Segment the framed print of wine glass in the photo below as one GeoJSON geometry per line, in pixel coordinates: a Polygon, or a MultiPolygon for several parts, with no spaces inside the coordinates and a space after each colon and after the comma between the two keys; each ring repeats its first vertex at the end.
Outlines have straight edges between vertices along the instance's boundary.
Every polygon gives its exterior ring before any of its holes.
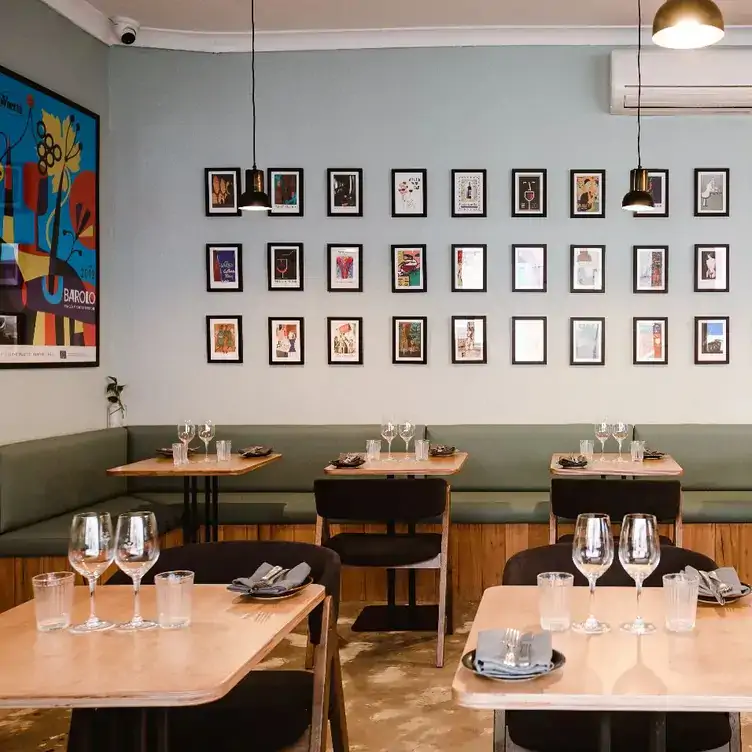
{"type": "Polygon", "coordinates": [[[340,364],[363,365],[363,351],[362,318],[341,318],[327,317],[328,349],[328,361],[330,365],[340,364]]]}
{"type": "Polygon", "coordinates": [[[606,187],[606,170],[570,170],[570,218],[605,218],[606,187]]]}
{"type": "Polygon", "coordinates": [[[729,217],[729,192],[730,172],[729,168],[695,168],[694,173],[694,217],[714,216],[729,217]]]}
{"type": "Polygon", "coordinates": [[[304,318],[287,318],[269,317],[268,321],[269,333],[269,365],[303,365],[305,361],[304,318]]]}
{"type": "Polygon", "coordinates": [[[648,170],[648,191],[653,199],[654,205],[652,211],[634,212],[633,216],[638,218],[651,217],[661,217],[665,218],[669,216],[669,171],[665,169],[659,170],[648,170]]]}
{"type": "Polygon", "coordinates": [[[512,328],[512,336],[511,341],[513,365],[545,365],[547,361],[547,318],[538,316],[516,316],[511,318],[512,328]]]}
{"type": "Polygon", "coordinates": [[[206,280],[207,292],[242,292],[243,288],[242,271],[242,244],[206,244],[206,280]]]}
{"type": "Polygon", "coordinates": [[[304,287],[304,256],[302,243],[284,244],[268,243],[267,251],[268,291],[281,290],[291,290],[302,291],[304,287]]]}
{"type": "Polygon", "coordinates": [[[633,246],[633,293],[668,293],[668,275],[669,265],[668,246],[633,246]]]}
{"type": "Polygon", "coordinates": [[[463,170],[453,169],[451,173],[452,217],[486,217],[486,200],[487,196],[486,183],[486,169],[472,170],[463,170]]]}
{"type": "Polygon", "coordinates": [[[512,292],[547,292],[547,245],[512,245],[512,292]]]}
{"type": "Polygon", "coordinates": [[[570,293],[605,293],[605,246],[581,246],[571,245],[570,250],[570,293]]]}
{"type": "Polygon", "coordinates": [[[728,292],[730,288],[729,263],[729,245],[695,245],[695,269],[694,292],[728,292]]]}
{"type": "Polygon", "coordinates": [[[242,316],[217,316],[207,315],[206,319],[207,337],[207,359],[209,363],[243,363],[242,316]]]}
{"type": "Polygon", "coordinates": [[[486,316],[452,316],[451,320],[452,334],[452,364],[474,363],[481,364],[487,364],[487,345],[486,316]]]}
{"type": "Polygon", "coordinates": [[[398,293],[405,292],[427,292],[426,245],[405,246],[401,245],[391,245],[392,255],[392,292],[398,293]]]}
{"type": "Polygon", "coordinates": [[[328,292],[362,292],[363,288],[362,245],[347,245],[327,244],[328,292]]]}
{"type": "Polygon", "coordinates": [[[392,360],[393,364],[411,363],[427,365],[427,317],[393,317],[392,360]]]}
{"type": "Polygon", "coordinates": [[[729,317],[695,317],[695,364],[726,364],[730,363],[729,354],[729,317]]]}
{"type": "Polygon", "coordinates": [[[487,292],[487,276],[486,257],[487,245],[451,245],[452,279],[452,292],[487,292]]]}
{"type": "Polygon", "coordinates": [[[205,196],[205,210],[206,216],[240,216],[241,212],[238,202],[238,198],[241,191],[241,172],[239,167],[231,168],[205,168],[204,188],[205,196]]]}
{"type": "Polygon", "coordinates": [[[423,169],[392,169],[391,178],[392,217],[412,217],[423,218],[427,217],[427,171],[423,169]]]}
{"type": "Polygon", "coordinates": [[[547,173],[545,169],[530,170],[512,169],[512,217],[547,217],[547,173]]]}
{"type": "Polygon", "coordinates": [[[302,168],[268,168],[267,173],[267,181],[271,202],[271,210],[267,213],[271,216],[304,217],[304,172],[302,168]]]}
{"type": "Polygon", "coordinates": [[[605,317],[582,317],[580,318],[570,318],[570,366],[605,366],[605,317]]]}
{"type": "Polygon", "coordinates": [[[668,361],[668,318],[647,318],[633,317],[633,365],[666,365],[668,361]]]}
{"type": "Polygon", "coordinates": [[[328,194],[327,217],[363,217],[363,170],[359,168],[328,168],[327,173],[327,190],[328,194]]]}

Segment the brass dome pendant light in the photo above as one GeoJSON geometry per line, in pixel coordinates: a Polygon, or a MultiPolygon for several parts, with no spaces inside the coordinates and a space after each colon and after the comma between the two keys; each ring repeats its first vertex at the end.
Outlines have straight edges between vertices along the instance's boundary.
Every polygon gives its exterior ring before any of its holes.
{"type": "Polygon", "coordinates": [[[653,22],[653,41],[659,46],[675,49],[694,49],[709,46],[721,40],[725,33],[723,16],[717,5],[711,0],[668,0],[658,9],[653,22]]]}
{"type": "Polygon", "coordinates": [[[638,82],[637,127],[637,168],[630,171],[630,189],[622,201],[622,209],[636,213],[646,213],[654,210],[654,202],[649,190],[649,180],[648,171],[642,167],[641,160],[641,109],[642,75],[641,67],[642,57],[642,23],[641,0],[638,0],[638,37],[637,60],[638,82]]]}
{"type": "Polygon", "coordinates": [[[255,89],[255,0],[251,0],[251,90],[253,169],[245,171],[245,191],[239,196],[239,209],[249,211],[267,211],[271,209],[271,200],[264,190],[264,171],[257,168],[256,159],[256,112],[255,89]]]}

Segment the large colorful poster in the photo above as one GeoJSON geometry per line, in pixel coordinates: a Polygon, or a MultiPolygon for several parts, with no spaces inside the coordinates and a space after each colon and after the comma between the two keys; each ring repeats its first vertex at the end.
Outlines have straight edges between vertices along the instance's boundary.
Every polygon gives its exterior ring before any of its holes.
{"type": "Polygon", "coordinates": [[[99,328],[99,242],[98,219],[99,175],[99,116],[5,69],[0,67],[0,256],[0,367],[98,366],[99,328]]]}

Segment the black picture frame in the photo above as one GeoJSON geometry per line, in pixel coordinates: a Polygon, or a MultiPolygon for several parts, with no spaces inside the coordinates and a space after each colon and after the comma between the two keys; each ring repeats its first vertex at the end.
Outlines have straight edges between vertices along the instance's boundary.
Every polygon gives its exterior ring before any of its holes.
{"type": "Polygon", "coordinates": [[[570,246],[570,293],[575,294],[604,294],[606,291],[606,245],[578,245],[574,244],[570,246]],[[576,264],[575,255],[577,251],[596,251],[600,254],[601,260],[600,279],[601,283],[599,288],[588,289],[584,287],[577,287],[575,278],[576,274],[576,264]]]}
{"type": "Polygon", "coordinates": [[[271,200],[272,208],[268,211],[268,216],[275,217],[303,217],[305,205],[304,168],[267,168],[267,188],[271,200]],[[275,176],[280,175],[288,175],[293,173],[297,178],[297,203],[294,210],[290,209],[288,204],[277,201],[275,182],[275,176]]]}
{"type": "MultiPolygon", "coordinates": [[[[400,169],[396,168],[391,170],[391,214],[392,218],[427,218],[428,197],[427,192],[427,169],[421,168],[408,168],[400,169]],[[398,200],[398,192],[397,180],[399,174],[409,175],[411,174],[420,176],[421,181],[422,209],[420,212],[406,211],[399,211],[398,200]]],[[[409,192],[409,185],[407,188],[409,192]]]]}
{"type": "Polygon", "coordinates": [[[450,193],[451,203],[451,216],[454,218],[487,218],[487,169],[451,169],[450,193]],[[468,205],[468,211],[462,211],[458,203],[457,190],[458,188],[457,181],[463,175],[474,175],[480,177],[480,205],[474,209],[468,205]]]}
{"type": "Polygon", "coordinates": [[[362,168],[327,168],[327,216],[339,218],[344,217],[363,217],[363,197],[364,181],[362,168]],[[343,196],[351,196],[350,190],[343,192],[337,190],[336,176],[344,176],[348,174],[356,178],[355,188],[356,198],[354,206],[337,206],[337,196],[338,192],[343,196]]]}
{"type": "Polygon", "coordinates": [[[207,243],[205,251],[206,271],[206,291],[211,293],[226,292],[243,292],[242,244],[238,243],[207,243]],[[237,280],[236,286],[222,286],[222,283],[213,279],[213,268],[214,264],[213,253],[215,251],[234,251],[236,260],[235,264],[237,280]]]}
{"type": "Polygon", "coordinates": [[[363,354],[363,317],[327,317],[327,337],[328,365],[363,365],[364,361],[363,354]],[[332,348],[332,325],[338,322],[350,324],[354,322],[358,323],[357,332],[357,356],[357,360],[334,360],[334,356],[332,348]]]}
{"type": "Polygon", "coordinates": [[[242,211],[239,207],[239,198],[242,192],[241,175],[241,171],[240,167],[206,167],[204,173],[205,215],[208,217],[236,217],[241,216],[242,211]],[[233,175],[234,187],[234,200],[231,206],[221,208],[212,206],[212,189],[213,179],[215,174],[233,175]]]}
{"type": "Polygon", "coordinates": [[[663,207],[649,211],[637,212],[633,212],[633,217],[638,218],[668,218],[670,215],[670,190],[669,169],[648,169],[649,185],[649,192],[655,201],[655,198],[652,181],[655,177],[660,176],[663,183],[663,207]]]}
{"type": "Polygon", "coordinates": [[[427,292],[427,260],[426,245],[417,244],[413,245],[401,244],[391,245],[391,291],[398,294],[407,293],[423,293],[427,292]],[[400,276],[397,258],[400,251],[405,252],[418,252],[420,255],[420,278],[422,281],[422,285],[413,287],[411,286],[399,286],[398,281],[400,276]]]}
{"type": "MultiPolygon", "coordinates": [[[[730,217],[730,168],[694,168],[694,217],[730,217]],[[724,197],[723,208],[719,211],[713,211],[703,210],[703,202],[708,200],[709,196],[705,196],[705,191],[702,187],[702,178],[705,173],[710,174],[722,174],[724,178],[725,195],[722,191],[724,197]]],[[[711,191],[708,195],[714,195],[711,191]]]]}
{"type": "Polygon", "coordinates": [[[598,219],[605,218],[606,214],[606,169],[572,169],[570,172],[570,218],[575,219],[598,219]],[[597,212],[584,212],[579,209],[580,204],[577,187],[577,179],[580,175],[584,177],[598,175],[600,179],[600,210],[597,212]]]}
{"type": "MultiPolygon", "coordinates": [[[[337,243],[335,244],[327,244],[327,291],[334,293],[350,293],[363,292],[363,244],[347,244],[337,243]],[[333,256],[337,249],[351,249],[356,251],[357,255],[357,273],[354,273],[353,282],[353,286],[339,286],[332,280],[337,278],[332,276],[332,268],[333,256]]],[[[355,266],[355,261],[353,258],[353,266],[355,266]]]]}
{"type": "Polygon", "coordinates": [[[392,364],[397,365],[427,365],[427,342],[428,332],[427,317],[423,316],[392,316],[392,364]],[[421,326],[421,348],[422,354],[416,358],[404,357],[399,355],[399,324],[403,322],[420,322],[421,326]]]}
{"type": "Polygon", "coordinates": [[[644,365],[653,366],[657,365],[660,366],[668,364],[668,348],[669,344],[668,333],[668,317],[633,317],[633,365],[640,366],[644,365]],[[641,323],[654,324],[657,322],[662,322],[662,342],[663,358],[650,360],[640,360],[638,357],[638,328],[641,323]]]}
{"type": "Polygon", "coordinates": [[[728,365],[730,362],[730,316],[696,316],[694,319],[694,361],[695,365],[728,365]],[[702,324],[712,322],[724,322],[725,326],[724,336],[725,338],[725,351],[723,359],[708,359],[713,355],[710,353],[706,353],[706,359],[702,359],[700,341],[702,324]]]}
{"type": "Polygon", "coordinates": [[[632,250],[632,262],[633,294],[667,294],[669,291],[669,274],[670,270],[669,261],[669,246],[665,245],[658,246],[650,245],[633,245],[632,250]],[[662,252],[663,258],[663,286],[658,288],[650,288],[640,287],[640,278],[639,259],[640,251],[647,251],[653,253],[658,251],[662,252]]]}
{"type": "Polygon", "coordinates": [[[548,265],[547,256],[547,244],[513,244],[511,247],[511,270],[512,292],[522,292],[543,293],[547,292],[547,269],[548,265]],[[542,254],[543,268],[540,287],[526,287],[520,286],[517,273],[518,269],[518,250],[542,250],[542,254]]]}
{"type": "Polygon", "coordinates": [[[487,272],[488,268],[487,257],[487,244],[453,244],[451,247],[451,254],[450,259],[451,265],[450,269],[451,273],[451,291],[462,293],[483,293],[487,292],[487,272]],[[457,251],[476,250],[480,249],[482,252],[483,263],[482,276],[482,287],[478,288],[463,287],[459,287],[457,283],[459,275],[457,251]]]}
{"type": "Polygon", "coordinates": [[[305,365],[305,326],[303,317],[294,317],[274,316],[268,318],[268,346],[269,366],[275,366],[292,367],[305,365]],[[295,322],[298,326],[299,336],[297,336],[297,350],[299,354],[299,360],[286,361],[278,357],[275,345],[275,326],[279,323],[285,322],[295,322]]]}
{"type": "Polygon", "coordinates": [[[206,315],[206,346],[207,362],[211,364],[243,364],[243,344],[242,315],[206,315]],[[237,358],[233,359],[215,358],[212,357],[213,351],[211,325],[214,320],[225,320],[229,321],[234,320],[236,324],[237,338],[237,358]]]}
{"type": "Polygon", "coordinates": [[[267,244],[267,289],[274,292],[283,291],[304,291],[305,265],[304,243],[299,242],[289,243],[271,242],[267,244]],[[276,256],[277,251],[287,251],[294,252],[297,258],[298,275],[296,280],[290,280],[293,284],[285,284],[285,280],[275,278],[275,273],[278,259],[276,256]]]}
{"type": "MultiPolygon", "coordinates": [[[[547,180],[547,169],[540,168],[536,169],[512,169],[511,192],[511,216],[516,218],[520,217],[547,218],[548,189],[547,180]],[[538,179],[541,187],[539,200],[540,208],[537,210],[530,210],[523,207],[523,199],[527,200],[524,195],[525,191],[521,190],[525,176],[538,179]]],[[[532,200],[528,201],[528,207],[532,200]]]]}
{"type": "Polygon", "coordinates": [[[547,316],[513,316],[511,320],[511,361],[512,365],[547,365],[547,316]],[[523,321],[541,321],[543,325],[543,352],[542,359],[536,360],[529,360],[519,359],[516,357],[517,341],[517,323],[523,321]]]}
{"type": "Polygon", "coordinates": [[[474,364],[483,365],[487,364],[488,358],[488,340],[487,317],[484,315],[453,315],[451,318],[451,364],[470,365],[474,364]],[[457,345],[455,335],[455,326],[457,322],[470,320],[477,321],[482,321],[483,329],[483,346],[481,358],[465,359],[459,358],[457,354],[457,345]]]}
{"type": "MultiPolygon", "coordinates": [[[[727,244],[696,244],[694,247],[694,292],[703,293],[726,293],[730,291],[730,246],[727,244]],[[707,254],[712,251],[716,252],[723,249],[724,255],[724,272],[725,284],[719,287],[715,287],[708,284],[711,280],[707,280],[703,279],[703,270],[708,261],[703,261],[703,254],[707,254]]],[[[718,267],[716,258],[715,263],[714,272],[716,275],[715,282],[718,283],[718,267]]]]}
{"type": "Polygon", "coordinates": [[[592,366],[605,366],[605,360],[606,338],[605,325],[606,321],[605,317],[570,317],[570,366],[581,366],[585,367],[592,366]],[[601,326],[599,335],[600,341],[600,357],[598,360],[586,361],[578,361],[575,352],[576,337],[575,336],[575,325],[580,322],[598,322],[601,326]]]}

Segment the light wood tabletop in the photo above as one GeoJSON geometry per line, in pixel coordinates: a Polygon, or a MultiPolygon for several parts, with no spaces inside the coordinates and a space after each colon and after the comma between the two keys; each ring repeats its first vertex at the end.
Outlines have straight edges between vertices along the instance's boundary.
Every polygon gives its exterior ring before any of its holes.
{"type": "MultiPolygon", "coordinates": [[[[639,638],[619,629],[619,624],[635,618],[635,590],[627,588],[597,588],[594,609],[596,616],[611,625],[611,631],[603,635],[587,636],[570,631],[553,634],[553,647],[564,654],[567,663],[561,669],[539,679],[518,684],[498,682],[478,677],[460,665],[453,680],[453,695],[459,705],[479,709],[633,711],[699,711],[748,712],[752,710],[752,673],[742,668],[752,664],[752,598],[747,598],[725,607],[698,606],[697,628],[690,633],[676,634],[666,631],[664,625],[663,593],[661,588],[645,588],[642,597],[642,616],[656,625],[656,633],[639,638]]],[[[475,648],[478,631],[507,627],[539,630],[537,589],[533,587],[503,586],[485,590],[464,653],[475,648]]],[[[575,587],[573,591],[573,618],[579,619],[587,616],[589,595],[586,587],[575,587]]]]}
{"type": "MultiPolygon", "coordinates": [[[[180,630],[155,629],[138,633],[107,632],[77,635],[64,631],[41,633],[36,630],[33,600],[0,614],[0,707],[143,707],[197,705],[221,699],[326,597],[322,585],[310,585],[294,598],[272,602],[247,601],[226,590],[224,585],[195,585],[193,593],[192,625],[180,630]]],[[[133,587],[107,585],[97,589],[97,613],[115,621],[127,621],[133,613],[133,587]]],[[[78,587],[75,591],[73,622],[83,621],[88,615],[88,588],[78,587]]],[[[154,585],[141,587],[142,614],[150,619],[156,613],[154,585]]]]}
{"type": "Polygon", "coordinates": [[[453,475],[459,472],[467,459],[468,455],[466,452],[456,452],[452,455],[445,457],[430,457],[426,460],[416,461],[413,453],[392,452],[392,461],[385,459],[386,453],[382,451],[381,459],[374,461],[367,461],[362,465],[356,468],[337,468],[332,465],[325,466],[324,472],[328,475],[355,476],[372,475],[423,475],[444,476],[453,475]]]}
{"type": "Polygon", "coordinates": [[[666,476],[681,476],[684,470],[669,454],[659,460],[646,460],[642,462],[632,462],[629,454],[623,454],[624,462],[617,462],[618,454],[605,453],[605,461],[601,461],[601,454],[597,452],[585,468],[565,469],[558,465],[558,460],[562,457],[571,457],[573,453],[554,453],[551,459],[550,469],[551,475],[562,476],[624,476],[643,477],[666,476]]]}
{"type": "Polygon", "coordinates": [[[255,458],[244,458],[237,454],[233,454],[229,461],[221,462],[217,461],[216,455],[209,455],[209,461],[205,460],[205,455],[201,454],[190,456],[188,464],[174,465],[172,458],[152,458],[108,469],[106,474],[117,476],[170,476],[177,477],[194,476],[234,476],[243,475],[265,466],[281,458],[281,453],[272,453],[268,456],[255,458]]]}

